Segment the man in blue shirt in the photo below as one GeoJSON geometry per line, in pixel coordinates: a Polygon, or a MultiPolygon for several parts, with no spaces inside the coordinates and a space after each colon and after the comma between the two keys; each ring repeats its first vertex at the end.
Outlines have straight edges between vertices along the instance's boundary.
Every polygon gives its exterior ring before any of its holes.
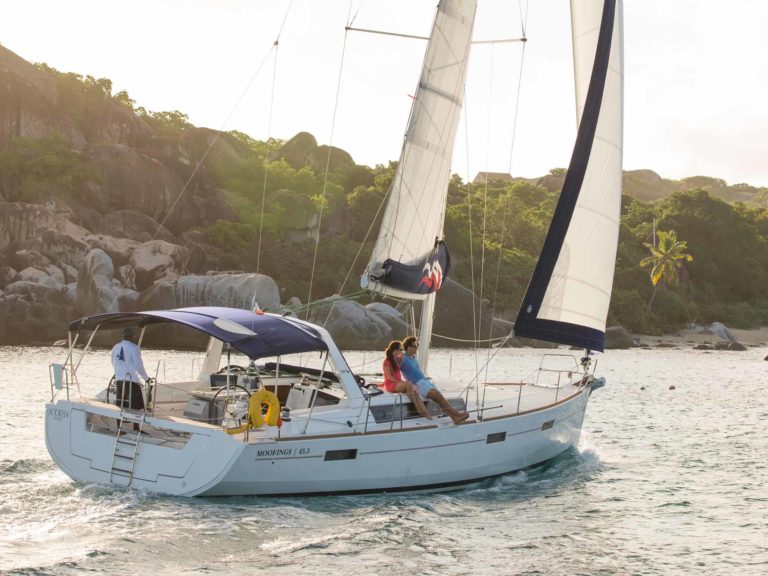
{"type": "Polygon", "coordinates": [[[417,337],[413,336],[409,336],[403,342],[403,348],[405,352],[400,368],[402,375],[414,384],[422,397],[435,401],[452,420],[455,424],[459,424],[467,419],[469,415],[467,412],[459,412],[455,410],[435,386],[433,382],[424,375],[415,357],[418,347],[417,337]]]}

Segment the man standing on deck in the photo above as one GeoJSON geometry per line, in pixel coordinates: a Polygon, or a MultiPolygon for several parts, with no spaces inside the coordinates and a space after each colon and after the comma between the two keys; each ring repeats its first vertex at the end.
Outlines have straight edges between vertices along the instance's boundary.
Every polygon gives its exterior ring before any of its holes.
{"type": "MultiPolygon", "coordinates": [[[[115,375],[116,386],[117,406],[134,410],[145,410],[145,405],[139,376],[147,383],[150,379],[144,367],[139,346],[135,343],[136,337],[136,332],[134,328],[129,327],[122,330],[123,339],[114,346],[111,352],[111,357],[115,375]]],[[[138,425],[134,423],[134,429],[138,429],[138,425]]]]}
{"type": "Polygon", "coordinates": [[[405,352],[400,368],[403,376],[413,383],[422,397],[435,401],[452,420],[454,424],[459,424],[467,419],[469,415],[467,412],[459,412],[452,407],[442,394],[435,386],[433,382],[423,374],[415,357],[418,347],[417,337],[413,336],[409,336],[403,340],[402,344],[405,352]]]}

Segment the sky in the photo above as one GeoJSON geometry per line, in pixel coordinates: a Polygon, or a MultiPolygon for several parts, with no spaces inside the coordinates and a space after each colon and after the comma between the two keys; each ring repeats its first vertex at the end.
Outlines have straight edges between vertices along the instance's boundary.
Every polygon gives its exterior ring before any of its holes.
{"type": "MultiPolygon", "coordinates": [[[[421,36],[429,34],[436,0],[267,0],[2,0],[0,4],[0,44],[31,62],[44,62],[58,70],[112,79],[114,92],[126,90],[137,105],[152,111],[179,110],[195,125],[224,130],[240,130],[255,138],[289,138],[301,130],[311,132],[319,142],[344,148],[360,164],[383,164],[398,157],[425,47],[423,40],[344,31],[351,14],[357,27],[421,36]]],[[[768,187],[768,3],[763,0],[624,0],[625,63],[624,169],[650,169],[671,180],[700,175],[768,187]]],[[[524,55],[520,43],[473,46],[463,119],[459,127],[452,171],[471,179],[478,171],[511,172],[514,176],[535,177],[568,164],[576,130],[568,0],[480,0],[474,36],[477,41],[519,37],[525,20],[527,40],[524,55]]]]}

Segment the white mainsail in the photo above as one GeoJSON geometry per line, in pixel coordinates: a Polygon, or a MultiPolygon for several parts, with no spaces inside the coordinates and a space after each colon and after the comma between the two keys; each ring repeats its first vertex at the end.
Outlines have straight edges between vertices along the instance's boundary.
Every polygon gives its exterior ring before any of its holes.
{"type": "Polygon", "coordinates": [[[477,0],[444,0],[439,3],[411,113],[397,170],[390,188],[378,238],[368,265],[361,279],[361,286],[383,294],[422,300],[427,293],[389,285],[386,267],[390,262],[411,267],[416,276],[414,286],[428,284],[432,288],[438,288],[446,271],[426,260],[436,251],[436,243],[442,240],[444,219],[454,142],[463,101],[466,71],[469,55],[477,0]]]}

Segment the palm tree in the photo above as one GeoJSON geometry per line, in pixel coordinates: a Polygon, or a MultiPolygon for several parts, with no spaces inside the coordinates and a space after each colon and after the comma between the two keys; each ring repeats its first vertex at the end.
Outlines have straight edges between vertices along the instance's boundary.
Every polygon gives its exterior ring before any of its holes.
{"type": "Polygon", "coordinates": [[[690,254],[684,253],[687,248],[687,242],[678,240],[675,230],[666,231],[657,230],[658,244],[654,246],[648,243],[643,243],[652,253],[639,262],[641,267],[652,266],[650,278],[654,288],[648,307],[648,312],[650,312],[657,290],[662,283],[669,285],[679,285],[679,274],[684,262],[689,262],[694,259],[690,254]]]}

